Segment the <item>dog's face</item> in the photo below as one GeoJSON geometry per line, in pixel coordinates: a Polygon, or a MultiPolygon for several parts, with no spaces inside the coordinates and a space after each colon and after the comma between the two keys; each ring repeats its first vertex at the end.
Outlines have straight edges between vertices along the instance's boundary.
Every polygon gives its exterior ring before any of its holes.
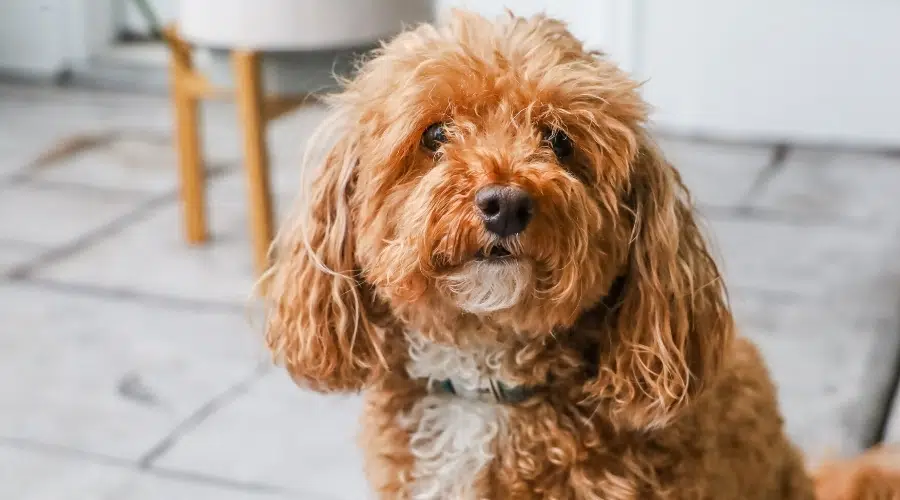
{"type": "Polygon", "coordinates": [[[364,277],[395,307],[411,314],[452,316],[464,313],[481,316],[515,330],[548,333],[554,327],[571,324],[582,310],[596,302],[621,266],[631,226],[621,220],[631,163],[638,150],[637,128],[644,117],[644,107],[631,81],[611,64],[587,52],[558,22],[515,20],[499,25],[477,18],[464,18],[444,32],[427,27],[399,36],[368,64],[337,101],[353,121],[355,138],[357,259],[364,277]]]}
{"type": "Polygon", "coordinates": [[[716,366],[731,328],[717,271],[694,224],[690,207],[676,172],[665,163],[642,128],[647,114],[634,82],[607,60],[588,51],[557,21],[541,17],[493,22],[472,14],[457,14],[446,28],[424,26],[398,36],[361,67],[360,72],[332,101],[334,113],[310,140],[315,178],[310,192],[300,197],[299,213],[280,231],[268,287],[272,302],[267,323],[270,348],[284,358],[292,375],[317,387],[334,389],[362,387],[387,365],[387,347],[398,343],[384,324],[400,325],[444,342],[501,341],[509,335],[539,337],[570,327],[609,294],[614,280],[624,284],[615,300],[616,318],[601,350],[600,374],[588,393],[611,400],[637,422],[662,417],[671,407],[683,404],[716,366]]]}

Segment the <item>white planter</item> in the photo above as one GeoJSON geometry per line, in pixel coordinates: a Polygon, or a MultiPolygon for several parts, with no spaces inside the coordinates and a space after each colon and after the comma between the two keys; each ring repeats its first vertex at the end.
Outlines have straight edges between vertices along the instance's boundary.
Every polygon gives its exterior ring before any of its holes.
{"type": "MultiPolygon", "coordinates": [[[[351,61],[368,47],[349,49],[294,52],[281,51],[264,53],[261,61],[264,87],[267,93],[287,94],[324,93],[336,90],[337,86],[334,75],[349,75],[353,69],[351,61]]],[[[203,73],[214,85],[224,88],[229,88],[234,86],[231,52],[221,49],[208,49],[209,58],[202,68],[203,73]]]]}
{"type": "Polygon", "coordinates": [[[182,36],[194,43],[216,48],[239,48],[269,51],[289,51],[334,49],[367,45],[398,32],[403,26],[429,20],[433,17],[431,1],[415,0],[181,0],[179,12],[179,24],[182,36]]]}
{"type": "Polygon", "coordinates": [[[430,0],[180,0],[178,24],[181,36],[198,47],[209,49],[212,63],[203,69],[214,83],[224,86],[233,85],[229,49],[250,49],[264,52],[263,65],[264,83],[267,91],[275,93],[305,93],[331,90],[334,85],[333,73],[345,74],[352,69],[351,60],[357,53],[374,47],[378,41],[393,36],[407,26],[434,20],[434,7],[430,0]]]}

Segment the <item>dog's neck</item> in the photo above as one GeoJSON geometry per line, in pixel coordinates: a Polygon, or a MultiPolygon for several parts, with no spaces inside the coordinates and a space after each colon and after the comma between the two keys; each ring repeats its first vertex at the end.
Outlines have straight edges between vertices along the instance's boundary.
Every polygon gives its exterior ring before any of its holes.
{"type": "Polygon", "coordinates": [[[515,360],[515,368],[534,373],[530,366],[521,366],[520,358],[534,359],[539,355],[553,359],[556,351],[576,352],[583,360],[582,367],[591,372],[596,369],[597,345],[591,342],[587,331],[596,329],[598,324],[612,319],[619,303],[624,286],[624,276],[615,280],[606,297],[582,316],[587,323],[595,323],[590,327],[575,326],[580,333],[574,335],[571,331],[554,333],[551,339],[548,333],[531,337],[531,342],[525,340],[528,336],[511,334],[506,336],[507,341],[494,343],[471,341],[459,345],[432,340],[430,336],[412,330],[407,333],[408,355],[406,370],[411,379],[424,381],[431,393],[443,394],[481,401],[516,404],[526,400],[544,388],[548,380],[528,376],[525,381],[508,371],[510,360],[515,360]]]}
{"type": "Polygon", "coordinates": [[[461,397],[467,399],[494,403],[517,404],[527,400],[540,389],[536,386],[513,382],[502,370],[502,363],[509,347],[501,345],[474,345],[463,348],[437,343],[427,339],[421,334],[413,332],[407,335],[409,350],[409,360],[406,367],[408,375],[413,379],[424,380],[430,393],[461,397]]]}

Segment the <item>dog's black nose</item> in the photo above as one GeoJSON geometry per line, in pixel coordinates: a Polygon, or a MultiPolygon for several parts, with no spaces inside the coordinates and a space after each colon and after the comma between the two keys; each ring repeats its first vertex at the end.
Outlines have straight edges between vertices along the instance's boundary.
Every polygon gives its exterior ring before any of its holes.
{"type": "Polygon", "coordinates": [[[482,188],[476,193],[475,202],[481,212],[486,229],[490,232],[500,237],[505,237],[519,233],[525,229],[532,217],[534,209],[534,203],[530,195],[523,189],[512,186],[489,185],[482,188]]]}

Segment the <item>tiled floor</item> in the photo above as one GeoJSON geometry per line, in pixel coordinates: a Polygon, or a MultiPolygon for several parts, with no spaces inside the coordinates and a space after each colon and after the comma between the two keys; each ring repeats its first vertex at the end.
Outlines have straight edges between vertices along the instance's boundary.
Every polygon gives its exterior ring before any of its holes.
{"type": "MultiPolygon", "coordinates": [[[[355,397],[322,397],[301,391],[270,365],[259,336],[259,319],[249,294],[253,281],[235,111],[225,103],[207,109],[205,138],[210,160],[210,214],[214,240],[204,247],[188,247],[181,238],[168,102],[162,97],[0,85],[0,123],[16,125],[0,132],[0,381],[0,498],[9,499],[354,499],[367,497],[354,437],[360,400],[355,397]],[[40,166],[32,161],[61,142],[86,133],[108,138],[98,146],[40,166]]],[[[889,412],[900,346],[900,229],[900,158],[884,154],[725,144],[663,137],[659,140],[694,192],[725,270],[742,331],[760,344],[777,379],[790,432],[814,458],[825,452],[854,452],[883,434],[900,440],[900,412],[889,412]]],[[[271,133],[279,211],[283,215],[298,181],[297,163],[304,139],[323,111],[311,106],[277,123],[271,133]]]]}

